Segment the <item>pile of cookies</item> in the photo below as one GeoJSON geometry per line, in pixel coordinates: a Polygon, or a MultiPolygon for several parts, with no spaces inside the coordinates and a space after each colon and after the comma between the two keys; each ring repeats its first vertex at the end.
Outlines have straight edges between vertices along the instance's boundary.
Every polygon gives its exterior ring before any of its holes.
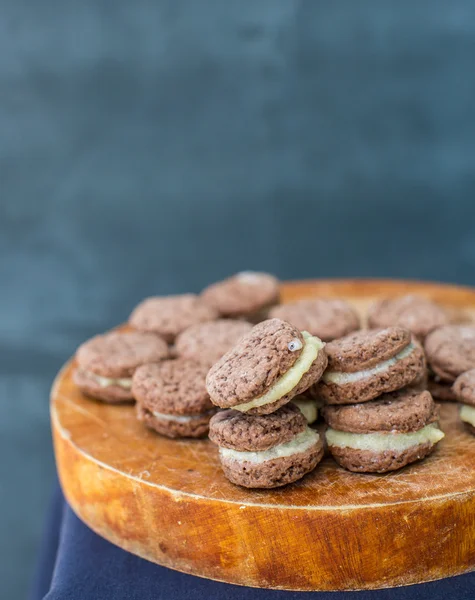
{"type": "Polygon", "coordinates": [[[210,424],[210,439],[218,445],[221,463],[228,479],[234,483],[248,487],[275,487],[296,481],[315,467],[323,456],[323,444],[318,433],[307,425],[307,421],[301,411],[289,401],[307,390],[320,379],[327,365],[327,360],[323,342],[318,338],[282,320],[274,318],[266,320],[257,325],[245,336],[210,369],[206,381],[207,389],[213,403],[224,410],[213,417],[210,424]]]}
{"type": "Polygon", "coordinates": [[[475,325],[455,323],[443,308],[428,299],[412,296],[377,301],[367,314],[367,328],[362,329],[359,315],[346,300],[335,298],[312,298],[284,305],[279,304],[279,281],[266,273],[243,272],[208,287],[200,294],[147,298],[129,316],[129,330],[99,335],[84,343],[76,352],[75,382],[87,396],[110,403],[136,402],[136,418],[160,434],[172,438],[197,438],[207,436],[219,447],[219,457],[226,477],[233,483],[250,488],[272,488],[295,482],[314,469],[323,457],[325,444],[337,463],[349,471],[382,473],[402,467],[431,453],[444,435],[438,425],[438,408],[433,399],[461,401],[460,417],[475,435],[475,325]],[[314,426],[320,409],[326,424],[324,440],[314,426]]]}

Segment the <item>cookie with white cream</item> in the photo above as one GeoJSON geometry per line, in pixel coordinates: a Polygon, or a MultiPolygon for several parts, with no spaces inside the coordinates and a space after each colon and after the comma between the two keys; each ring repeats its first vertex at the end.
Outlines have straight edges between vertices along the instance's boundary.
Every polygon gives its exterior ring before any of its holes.
{"type": "Polygon", "coordinates": [[[216,363],[209,371],[206,382],[208,392],[213,403],[222,408],[232,408],[244,413],[255,414],[271,414],[298,395],[304,392],[320,378],[328,364],[323,341],[307,332],[301,332],[295,327],[279,319],[271,319],[258,324],[216,363]]]}
{"type": "Polygon", "coordinates": [[[270,308],[279,303],[280,297],[279,280],[272,275],[266,273],[251,271],[243,271],[207,287],[201,294],[201,298],[218,312],[220,316],[227,318],[244,318],[252,322],[256,323],[266,318],[270,308]]]}
{"type": "Polygon", "coordinates": [[[251,415],[233,410],[220,411],[211,419],[209,437],[219,448],[219,457],[225,475],[232,483],[249,488],[276,488],[297,481],[316,467],[323,455],[323,444],[319,434],[308,426],[305,418],[298,408],[289,403],[270,415],[251,415]]]}
{"type": "Polygon", "coordinates": [[[320,297],[304,299],[291,303],[279,305],[270,311],[269,316],[282,319],[293,324],[301,330],[308,331],[326,342],[342,337],[360,328],[360,320],[356,311],[345,299],[320,297]]]}
{"type": "Polygon", "coordinates": [[[412,339],[409,331],[398,326],[385,329],[359,331],[329,343],[325,347],[328,357],[328,367],[323,376],[312,392],[323,398],[327,404],[351,404],[369,401],[384,393],[396,390],[406,386],[423,376],[426,366],[424,352],[420,344],[412,339]]]}
{"type": "Polygon", "coordinates": [[[326,438],[329,450],[337,462],[346,469],[356,472],[381,473],[398,469],[427,456],[435,449],[436,445],[445,436],[438,426],[439,411],[429,392],[407,389],[382,395],[378,399],[361,404],[345,405],[329,405],[322,410],[328,426],[326,433],[326,438]]]}
{"type": "Polygon", "coordinates": [[[209,398],[205,385],[207,366],[189,359],[180,358],[160,362],[162,363],[144,365],[138,369],[133,376],[132,391],[136,400],[137,418],[150,428],[165,436],[172,438],[201,437],[207,435],[210,419],[216,411],[209,398]]]}
{"type": "Polygon", "coordinates": [[[229,350],[246,334],[252,329],[252,324],[244,320],[226,319],[218,319],[218,320],[194,325],[188,328],[179,335],[175,342],[175,351],[178,356],[195,360],[206,364],[210,367],[215,363],[229,350]]]}
{"type": "Polygon", "coordinates": [[[444,308],[435,302],[422,296],[409,294],[404,296],[380,299],[371,306],[368,315],[368,325],[372,328],[381,328],[393,326],[399,326],[408,329],[420,340],[424,340],[429,333],[439,327],[446,325],[450,322],[450,316],[444,308]]]}
{"type": "Polygon", "coordinates": [[[74,373],[74,381],[84,394],[93,398],[112,403],[129,402],[133,400],[132,387],[132,376],[138,367],[149,362],[158,362],[168,357],[168,347],[165,341],[157,335],[137,332],[111,332],[102,335],[98,335],[83,343],[76,352],[77,367],[74,373]]]}
{"type": "Polygon", "coordinates": [[[217,319],[218,315],[217,311],[195,294],[183,294],[171,296],[159,296],[146,298],[133,310],[129,318],[129,325],[138,331],[155,333],[164,338],[168,343],[172,344],[180,333],[193,325],[208,322],[217,319]]]}

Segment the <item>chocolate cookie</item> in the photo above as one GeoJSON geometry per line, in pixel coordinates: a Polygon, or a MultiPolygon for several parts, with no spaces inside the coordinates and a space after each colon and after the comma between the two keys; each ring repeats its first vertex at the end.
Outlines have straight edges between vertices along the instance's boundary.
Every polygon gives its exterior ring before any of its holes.
{"type": "Polygon", "coordinates": [[[327,364],[323,341],[278,319],[271,319],[256,325],[249,334],[243,337],[236,346],[225,354],[210,370],[207,377],[207,388],[213,403],[222,408],[233,408],[242,412],[254,414],[270,414],[307,389],[320,378],[327,364]]]}
{"type": "Polygon", "coordinates": [[[214,364],[246,334],[250,332],[252,325],[246,321],[226,319],[220,319],[215,321],[195,325],[188,328],[177,337],[175,344],[175,350],[178,356],[194,359],[210,366],[214,364]]]}
{"type": "Polygon", "coordinates": [[[422,443],[416,441],[407,448],[399,449],[380,450],[376,451],[370,450],[364,450],[348,447],[332,445],[327,436],[327,441],[329,445],[330,452],[337,463],[344,468],[352,472],[369,473],[383,473],[396,470],[422,459],[429,455],[434,449],[435,444],[442,438],[437,437],[443,432],[433,426],[427,426],[434,429],[436,433],[432,435],[432,430],[423,433],[424,435],[433,436],[434,441],[430,441],[422,443]]]}
{"type": "Polygon", "coordinates": [[[460,409],[460,417],[469,432],[475,435],[475,369],[471,369],[458,377],[453,386],[453,390],[457,398],[461,404],[460,409]]]}
{"type": "Polygon", "coordinates": [[[217,446],[242,451],[264,451],[276,445],[288,442],[306,429],[307,425],[306,419],[297,407],[289,403],[270,415],[249,415],[230,409],[218,412],[213,418],[210,427],[209,437],[217,446]]]}
{"type": "Polygon", "coordinates": [[[417,338],[422,340],[433,330],[449,323],[449,316],[444,308],[429,299],[415,295],[406,295],[401,297],[383,299],[376,302],[370,309],[368,315],[368,325],[373,328],[384,328],[394,326],[402,327],[411,331],[417,338]]]}
{"type": "Polygon", "coordinates": [[[250,488],[274,488],[294,482],[313,470],[323,456],[323,444],[318,433],[306,425],[305,419],[296,407],[288,405],[267,416],[255,416],[244,414],[234,410],[227,410],[217,413],[210,421],[210,439],[218,445],[220,460],[225,476],[233,483],[250,488]]]}
{"type": "Polygon", "coordinates": [[[209,286],[201,294],[202,299],[219,312],[220,316],[235,318],[243,317],[254,322],[267,318],[268,309],[278,303],[280,295],[278,279],[269,274],[250,271],[245,271],[209,286]]]}
{"type": "Polygon", "coordinates": [[[429,334],[425,341],[425,349],[428,362],[430,367],[435,375],[439,377],[441,381],[454,382],[457,377],[464,372],[475,368],[475,325],[449,325],[440,328],[429,334]]]}
{"type": "Polygon", "coordinates": [[[329,404],[351,404],[369,401],[383,393],[393,391],[406,386],[422,376],[426,367],[424,353],[419,344],[411,339],[410,331],[397,327],[392,328],[360,331],[327,344],[325,348],[328,356],[328,368],[313,391],[324,399],[329,404]]]}
{"type": "Polygon", "coordinates": [[[342,431],[357,433],[369,433],[381,431],[396,431],[404,433],[417,431],[429,423],[438,421],[439,415],[438,409],[428,391],[419,392],[408,388],[384,394],[380,396],[375,400],[360,404],[344,405],[329,405],[323,408],[323,416],[329,427],[342,431]]]}
{"type": "Polygon", "coordinates": [[[334,298],[316,298],[301,300],[297,302],[278,306],[270,310],[269,317],[279,318],[292,324],[300,330],[305,330],[325,341],[330,341],[344,336],[360,328],[360,321],[358,315],[348,302],[342,299],[334,298]]]}
{"type": "Polygon", "coordinates": [[[180,359],[166,360],[160,363],[143,365],[134,374],[132,382],[132,392],[137,402],[137,417],[149,427],[161,434],[171,438],[204,436],[208,432],[209,421],[215,410],[206,391],[205,382],[207,371],[207,366],[188,359],[180,359]]]}
{"type": "Polygon", "coordinates": [[[150,362],[157,362],[168,357],[168,348],[166,342],[157,335],[135,332],[111,332],[102,335],[98,335],[83,343],[76,352],[76,360],[78,365],[73,377],[75,383],[87,396],[107,402],[114,403],[127,402],[134,399],[131,391],[133,373],[140,365],[150,362]]]}
{"type": "Polygon", "coordinates": [[[390,394],[385,394],[376,400],[361,404],[342,406],[328,406],[324,408],[324,415],[329,427],[326,433],[326,438],[330,452],[339,464],[350,471],[382,473],[400,468],[431,453],[435,446],[445,435],[438,427],[438,410],[429,392],[419,392],[412,390],[401,390],[390,394]]]}
{"type": "Polygon", "coordinates": [[[129,317],[129,324],[139,331],[151,332],[161,335],[167,342],[172,343],[178,334],[193,325],[214,320],[218,317],[216,310],[194,294],[184,294],[179,296],[151,297],[146,299],[137,306],[129,317]]]}

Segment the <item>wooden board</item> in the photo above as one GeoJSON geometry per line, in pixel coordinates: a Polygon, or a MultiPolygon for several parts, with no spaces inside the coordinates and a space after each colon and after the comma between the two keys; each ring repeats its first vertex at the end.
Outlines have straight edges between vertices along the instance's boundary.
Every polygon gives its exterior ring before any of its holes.
{"type": "MultiPolygon", "coordinates": [[[[135,420],[133,406],[112,407],[88,400],[79,393],[70,379],[74,364],[69,362],[59,374],[52,390],[51,415],[57,465],[64,493],[76,514],[100,535],[127,550],[156,563],[194,575],[242,585],[297,590],[338,590],[365,589],[407,585],[475,570],[475,438],[466,433],[458,420],[456,405],[443,404],[441,425],[447,436],[430,458],[391,474],[377,475],[350,474],[337,466],[331,458],[325,458],[319,467],[299,483],[273,491],[249,491],[230,484],[221,473],[216,448],[208,441],[171,441],[151,432],[135,420]]],[[[439,300],[457,311],[475,313],[475,290],[444,285],[410,282],[356,281],[303,282],[283,285],[284,300],[314,295],[344,295],[363,310],[375,296],[417,292],[439,300]]]]}

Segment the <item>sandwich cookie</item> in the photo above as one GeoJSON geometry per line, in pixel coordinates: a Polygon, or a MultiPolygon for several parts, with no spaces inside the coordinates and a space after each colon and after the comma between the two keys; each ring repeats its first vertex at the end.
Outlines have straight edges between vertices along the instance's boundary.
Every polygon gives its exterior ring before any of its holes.
{"type": "Polygon", "coordinates": [[[449,325],[440,328],[429,334],[425,341],[424,345],[429,366],[434,375],[438,377],[437,381],[444,382],[452,384],[458,376],[467,371],[475,368],[475,325],[449,325]]]}
{"type": "Polygon", "coordinates": [[[460,417],[466,426],[469,432],[475,435],[475,369],[471,369],[458,377],[453,386],[454,393],[461,404],[460,411],[460,417]]]}
{"type": "Polygon", "coordinates": [[[295,482],[314,469],[323,456],[323,445],[319,433],[308,427],[304,415],[294,406],[289,404],[269,415],[251,415],[232,410],[219,411],[211,420],[209,436],[212,441],[219,446],[219,457],[225,475],[232,483],[249,488],[274,488],[295,482]]]}
{"type": "Polygon", "coordinates": [[[408,385],[422,376],[426,367],[424,353],[420,345],[412,339],[409,331],[398,326],[385,329],[371,330],[363,330],[327,344],[325,349],[328,356],[328,367],[321,380],[312,392],[322,397],[327,404],[351,404],[369,401],[383,393],[396,390],[408,385]]]}
{"type": "Polygon", "coordinates": [[[182,438],[186,437],[197,438],[206,435],[211,417],[216,411],[211,402],[205,388],[205,381],[207,370],[207,366],[188,359],[179,358],[155,364],[144,365],[137,370],[133,377],[132,391],[137,403],[137,417],[150,428],[165,436],[172,438],[182,438]]]}
{"type": "Polygon", "coordinates": [[[438,442],[444,437],[444,433],[438,428],[438,409],[428,391],[420,392],[406,389],[382,395],[378,399],[361,404],[338,406],[326,406],[323,410],[324,417],[328,425],[326,436],[329,450],[338,464],[351,471],[359,472],[382,473],[398,469],[408,464],[425,457],[431,453],[438,442]]]}
{"type": "Polygon", "coordinates": [[[141,302],[134,310],[129,318],[129,325],[140,331],[156,333],[162,337],[169,343],[173,343],[177,335],[194,324],[215,320],[218,316],[216,311],[194,294],[183,294],[183,295],[160,297],[150,297],[141,302]]]}
{"type": "Polygon", "coordinates": [[[175,350],[178,356],[193,359],[211,366],[215,363],[229,350],[246,334],[250,332],[252,326],[249,322],[241,320],[223,319],[195,325],[188,328],[177,337],[175,344],[175,350]]]}
{"type": "Polygon", "coordinates": [[[437,328],[448,324],[450,320],[448,313],[438,304],[426,298],[415,295],[406,295],[401,297],[383,299],[376,302],[370,309],[368,315],[368,326],[372,328],[384,328],[394,326],[398,326],[410,330],[418,339],[423,340],[432,331],[437,328]]]}
{"type": "Polygon", "coordinates": [[[233,408],[243,413],[258,414],[270,414],[306,390],[320,378],[327,365],[327,359],[322,341],[306,332],[301,332],[295,327],[279,319],[271,319],[258,324],[215,364],[211,367],[206,380],[207,389],[213,403],[222,408],[233,408]]]}
{"type": "Polygon", "coordinates": [[[314,298],[277,306],[270,310],[269,317],[279,318],[292,324],[300,330],[305,330],[326,342],[342,337],[361,328],[359,316],[349,303],[342,299],[332,298],[314,298]]]}
{"type": "Polygon", "coordinates": [[[78,366],[73,376],[74,381],[81,391],[90,397],[112,403],[128,402],[133,400],[132,388],[132,376],[136,369],[143,364],[150,362],[157,362],[168,357],[168,347],[165,341],[158,336],[150,334],[135,332],[111,332],[102,335],[98,335],[83,343],[76,352],[76,358],[78,366]]]}
{"type": "Polygon", "coordinates": [[[231,318],[244,318],[255,323],[267,318],[269,308],[278,303],[280,298],[279,283],[275,277],[269,274],[250,271],[245,271],[211,285],[202,291],[201,298],[216,310],[222,317],[231,318]]]}

